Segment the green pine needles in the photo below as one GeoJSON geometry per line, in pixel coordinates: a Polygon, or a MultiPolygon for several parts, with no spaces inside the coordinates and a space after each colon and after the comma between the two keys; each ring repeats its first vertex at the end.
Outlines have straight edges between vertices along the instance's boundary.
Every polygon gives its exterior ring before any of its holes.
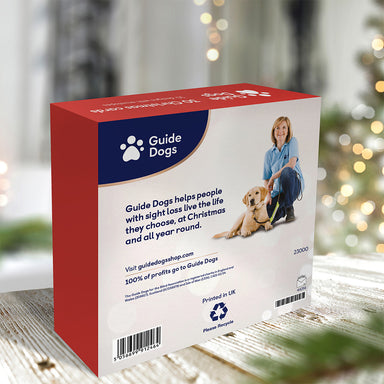
{"type": "Polygon", "coordinates": [[[32,249],[51,249],[52,245],[52,233],[51,224],[39,219],[31,219],[18,222],[6,223],[0,223],[0,258],[2,253],[10,253],[25,249],[31,250],[32,249]]]}
{"type": "Polygon", "coordinates": [[[345,327],[341,330],[327,327],[319,331],[308,330],[305,335],[296,337],[287,337],[275,335],[271,337],[270,342],[285,350],[290,357],[283,360],[272,359],[267,357],[254,359],[252,364],[266,372],[265,382],[269,384],[308,384],[323,380],[342,377],[346,375],[356,373],[361,369],[373,369],[384,365],[384,314],[372,314],[365,326],[366,333],[369,337],[356,336],[345,327]]]}

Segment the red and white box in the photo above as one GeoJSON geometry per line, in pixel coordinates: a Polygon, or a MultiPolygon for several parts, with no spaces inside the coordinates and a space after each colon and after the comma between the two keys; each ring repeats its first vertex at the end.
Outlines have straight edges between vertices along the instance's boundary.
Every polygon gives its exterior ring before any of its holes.
{"type": "Polygon", "coordinates": [[[224,86],[57,103],[51,104],[54,295],[55,330],[96,375],[105,375],[153,358],[274,317],[310,304],[315,213],[320,105],[320,97],[248,84],[224,86]]]}

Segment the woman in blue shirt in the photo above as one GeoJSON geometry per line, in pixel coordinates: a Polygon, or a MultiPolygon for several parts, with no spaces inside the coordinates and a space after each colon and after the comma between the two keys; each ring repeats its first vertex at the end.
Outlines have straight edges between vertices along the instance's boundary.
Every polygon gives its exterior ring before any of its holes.
{"type": "Polygon", "coordinates": [[[275,120],[271,133],[271,137],[273,144],[272,148],[267,151],[265,155],[263,176],[264,184],[268,191],[268,194],[265,201],[267,206],[268,213],[273,223],[285,216],[287,223],[295,219],[293,204],[302,192],[304,188],[304,181],[299,162],[298,143],[292,132],[291,123],[288,117],[282,116],[275,120]]]}

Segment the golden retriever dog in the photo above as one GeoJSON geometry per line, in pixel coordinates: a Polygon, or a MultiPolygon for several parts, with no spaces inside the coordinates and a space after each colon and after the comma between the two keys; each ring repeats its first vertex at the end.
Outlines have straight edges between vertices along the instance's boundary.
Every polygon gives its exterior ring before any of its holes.
{"type": "Polygon", "coordinates": [[[213,236],[213,238],[220,238],[225,236],[228,239],[238,235],[245,237],[258,230],[260,226],[264,226],[266,231],[274,228],[270,222],[266,207],[264,200],[267,195],[267,189],[263,187],[254,187],[246,193],[242,201],[247,206],[246,212],[242,214],[234,224],[230,231],[220,233],[213,236]]]}

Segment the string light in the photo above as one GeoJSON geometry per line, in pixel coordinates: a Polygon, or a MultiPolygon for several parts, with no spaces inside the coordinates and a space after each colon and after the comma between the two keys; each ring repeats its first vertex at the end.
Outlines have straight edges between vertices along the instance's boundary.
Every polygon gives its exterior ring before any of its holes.
{"type": "Polygon", "coordinates": [[[211,32],[209,35],[209,40],[212,44],[216,44],[220,43],[221,39],[221,37],[219,33],[217,32],[211,32]]]}
{"type": "Polygon", "coordinates": [[[216,48],[212,48],[207,51],[206,55],[209,61],[214,61],[218,60],[219,56],[220,56],[219,52],[216,48]]]}
{"type": "MultiPolygon", "coordinates": [[[[216,21],[213,16],[210,12],[203,12],[200,16],[200,22],[205,25],[208,25],[207,32],[208,39],[212,47],[206,51],[206,57],[209,61],[213,62],[218,60],[220,56],[220,51],[222,40],[222,35],[219,33],[228,29],[228,21],[223,18],[219,19],[216,21]]],[[[213,4],[217,7],[221,7],[225,4],[225,0],[213,0],[213,4]]],[[[206,0],[194,0],[195,5],[200,6],[206,3],[206,0]]]]}
{"type": "Polygon", "coordinates": [[[343,196],[348,197],[352,196],[352,195],[354,192],[354,190],[352,186],[348,184],[345,184],[341,187],[340,191],[343,196]]]}
{"type": "Polygon", "coordinates": [[[367,201],[363,203],[362,203],[360,207],[361,212],[365,215],[371,215],[375,209],[375,203],[372,201],[367,201]]]}
{"type": "Polygon", "coordinates": [[[378,244],[376,247],[376,252],[379,253],[384,253],[384,244],[378,244]]]}
{"type": "Polygon", "coordinates": [[[228,29],[228,21],[226,19],[222,18],[218,20],[217,19],[216,25],[217,29],[221,31],[224,31],[228,29]]]}
{"type": "Polygon", "coordinates": [[[380,134],[383,131],[384,127],[383,123],[380,121],[373,121],[371,124],[371,131],[376,134],[380,134]]]}
{"type": "Polygon", "coordinates": [[[348,197],[343,196],[340,192],[337,197],[337,200],[338,204],[343,205],[341,206],[347,205],[349,201],[348,197]]]}
{"type": "Polygon", "coordinates": [[[375,110],[370,106],[368,106],[364,104],[360,104],[354,108],[351,113],[353,119],[358,120],[362,120],[363,118],[372,119],[375,115],[375,110]]]}
{"type": "Polygon", "coordinates": [[[379,51],[384,48],[384,43],[383,38],[379,37],[373,40],[371,45],[374,50],[379,51]]]}
{"type": "Polygon", "coordinates": [[[379,232],[384,235],[384,222],[381,222],[379,226],[379,232]]]}
{"type": "Polygon", "coordinates": [[[337,222],[342,222],[344,220],[345,216],[344,212],[341,210],[337,210],[333,212],[332,215],[333,220],[337,222]]]}
{"type": "Polygon", "coordinates": [[[366,221],[361,221],[356,224],[357,229],[361,232],[366,231],[368,227],[368,225],[366,221]]]}
{"type": "Polygon", "coordinates": [[[325,169],[321,167],[319,169],[318,167],[318,172],[317,179],[320,181],[324,180],[326,178],[327,174],[326,169],[325,169]]]}
{"type": "Polygon", "coordinates": [[[381,208],[381,211],[384,216],[384,203],[381,208]]]}
{"type": "Polygon", "coordinates": [[[206,12],[205,12],[200,15],[200,19],[201,23],[206,24],[210,24],[212,21],[212,15],[210,13],[206,12]]]}
{"type": "Polygon", "coordinates": [[[362,173],[366,170],[366,166],[364,162],[360,161],[356,161],[353,166],[355,172],[358,173],[362,173]]]}
{"type": "Polygon", "coordinates": [[[333,207],[335,204],[334,198],[332,196],[328,195],[324,195],[322,198],[322,201],[323,205],[327,206],[328,207],[333,207]]]}
{"type": "Polygon", "coordinates": [[[371,159],[373,155],[373,151],[371,149],[367,148],[365,148],[362,152],[362,154],[361,154],[364,159],[367,160],[371,159]]]}
{"type": "Polygon", "coordinates": [[[339,138],[339,143],[344,146],[346,146],[350,144],[351,142],[351,137],[347,134],[342,134],[339,138]]]}
{"type": "Polygon", "coordinates": [[[349,217],[350,222],[354,224],[358,224],[357,223],[362,221],[362,217],[360,213],[361,212],[356,211],[352,211],[349,217]]]}
{"type": "Polygon", "coordinates": [[[364,148],[363,144],[357,143],[353,145],[352,149],[354,154],[359,155],[363,152],[364,148]]]}
{"type": "Polygon", "coordinates": [[[377,92],[382,93],[384,92],[384,81],[377,81],[375,85],[375,88],[377,92]]]}

